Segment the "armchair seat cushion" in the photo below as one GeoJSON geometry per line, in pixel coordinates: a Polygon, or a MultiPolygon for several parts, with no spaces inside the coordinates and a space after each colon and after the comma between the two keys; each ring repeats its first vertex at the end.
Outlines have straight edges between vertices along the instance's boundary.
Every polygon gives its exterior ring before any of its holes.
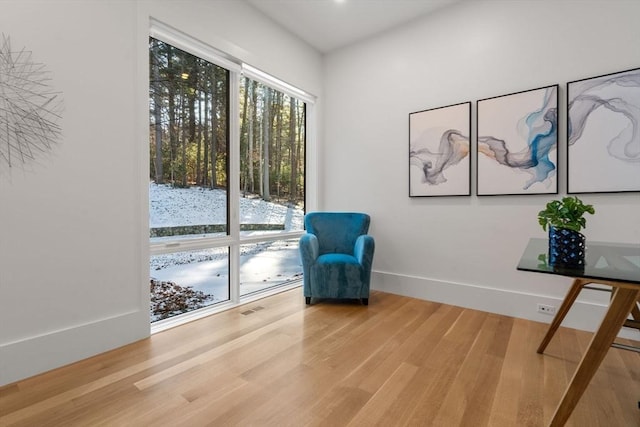
{"type": "Polygon", "coordinates": [[[329,254],[320,255],[315,262],[319,265],[344,264],[352,264],[360,267],[360,264],[356,258],[352,255],[337,253],[331,253],[329,254]]]}

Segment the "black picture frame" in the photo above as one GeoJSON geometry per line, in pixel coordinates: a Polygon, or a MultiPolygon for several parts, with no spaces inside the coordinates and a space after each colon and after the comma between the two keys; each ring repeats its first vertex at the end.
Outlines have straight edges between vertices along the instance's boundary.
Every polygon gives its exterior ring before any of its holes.
{"type": "Polygon", "coordinates": [[[471,119],[471,101],[409,113],[409,197],[458,196],[471,196],[471,176],[470,143],[471,119]]]}
{"type": "Polygon", "coordinates": [[[640,68],[626,70],[573,81],[567,83],[567,194],[640,192],[640,68]]]}
{"type": "Polygon", "coordinates": [[[558,194],[558,189],[558,84],[477,100],[476,117],[476,192],[478,196],[499,195],[558,194]]]}

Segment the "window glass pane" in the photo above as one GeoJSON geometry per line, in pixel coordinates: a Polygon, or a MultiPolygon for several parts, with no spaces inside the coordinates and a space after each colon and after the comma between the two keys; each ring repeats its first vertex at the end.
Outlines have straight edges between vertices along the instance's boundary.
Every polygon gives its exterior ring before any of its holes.
{"type": "Polygon", "coordinates": [[[242,296],[302,279],[302,265],[299,258],[298,239],[290,239],[241,245],[240,250],[240,295],[242,296]]]}
{"type": "Polygon", "coordinates": [[[227,208],[228,178],[228,145],[229,71],[154,38],[150,38],[150,85],[149,98],[150,130],[150,238],[208,235],[219,233],[227,234],[228,228],[227,208]]]}
{"type": "Polygon", "coordinates": [[[185,251],[151,256],[150,265],[151,305],[151,318],[152,322],[208,306],[215,303],[229,300],[229,251],[227,247],[193,251],[185,251]]]}
{"type": "Polygon", "coordinates": [[[241,79],[240,98],[240,228],[243,235],[299,230],[303,229],[305,182],[305,103],[246,77],[241,79]]]}
{"type": "Polygon", "coordinates": [[[227,210],[226,206],[227,200],[226,192],[221,190],[212,190],[200,187],[181,188],[163,184],[150,183],[149,190],[149,203],[150,239],[151,243],[164,242],[186,238],[220,236],[227,235],[226,216],[227,210]]]}

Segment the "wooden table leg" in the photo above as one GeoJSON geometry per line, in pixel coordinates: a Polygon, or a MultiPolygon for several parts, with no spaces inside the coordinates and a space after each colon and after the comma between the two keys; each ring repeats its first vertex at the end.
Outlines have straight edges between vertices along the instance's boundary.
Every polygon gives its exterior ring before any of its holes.
{"type": "MultiPolygon", "coordinates": [[[[631,312],[633,319],[637,321],[640,321],[640,309],[639,309],[637,304],[633,306],[631,312]]],[[[640,299],[639,298],[638,303],[640,303],[640,299]]]]}
{"type": "Polygon", "coordinates": [[[592,282],[579,279],[574,279],[573,283],[563,301],[550,325],[548,330],[545,336],[541,342],[537,350],[537,353],[542,354],[549,343],[578,296],[583,286],[592,282]]]}
{"type": "Polygon", "coordinates": [[[550,423],[550,427],[563,427],[598,368],[626,319],[640,296],[640,290],[627,288],[615,288],[610,305],[602,322],[592,339],[550,423]]]}

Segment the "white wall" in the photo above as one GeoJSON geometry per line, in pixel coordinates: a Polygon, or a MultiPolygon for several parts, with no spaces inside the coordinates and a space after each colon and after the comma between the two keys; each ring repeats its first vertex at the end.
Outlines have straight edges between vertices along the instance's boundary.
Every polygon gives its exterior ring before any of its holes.
{"type": "MultiPolygon", "coordinates": [[[[372,216],[371,234],[376,238],[373,288],[541,321],[550,321],[550,317],[536,314],[536,302],[559,305],[571,279],[516,271],[517,262],[529,238],[546,236],[537,224],[536,213],[556,195],[408,198],[408,113],[472,100],[472,142],[475,137],[475,100],[560,83],[560,193],[566,193],[565,164],[565,82],[640,66],[640,28],[637,24],[640,3],[628,1],[485,1],[463,2],[397,30],[327,55],[325,63],[325,139],[321,155],[321,203],[324,209],[368,211],[372,216]]],[[[640,196],[636,194],[584,195],[583,200],[596,206],[597,214],[588,218],[587,237],[592,240],[640,243],[640,196]]],[[[608,296],[591,291],[571,313],[567,325],[593,330],[608,296]]],[[[475,194],[475,149],[473,153],[472,189],[475,194]]]]}
{"type": "Polygon", "coordinates": [[[144,264],[141,236],[140,151],[138,141],[140,126],[135,100],[139,82],[136,73],[136,25],[135,4],[127,2],[27,1],[3,1],[0,22],[1,31],[10,37],[13,50],[32,50],[34,61],[43,63],[51,73],[53,87],[62,92],[65,106],[61,123],[63,136],[51,154],[23,167],[16,165],[0,180],[0,383],[5,383],[148,336],[148,292],[144,295],[140,264],[144,264]]]}
{"type": "Polygon", "coordinates": [[[31,50],[36,61],[44,63],[52,73],[54,88],[64,93],[63,137],[51,155],[25,167],[16,167],[0,176],[0,386],[137,340],[149,336],[148,238],[147,207],[148,147],[148,24],[151,16],[319,96],[322,84],[321,56],[246,5],[235,1],[161,1],[147,2],[96,0],[79,2],[74,0],[3,0],[0,15],[0,30],[10,37],[14,48],[31,50]]]}

